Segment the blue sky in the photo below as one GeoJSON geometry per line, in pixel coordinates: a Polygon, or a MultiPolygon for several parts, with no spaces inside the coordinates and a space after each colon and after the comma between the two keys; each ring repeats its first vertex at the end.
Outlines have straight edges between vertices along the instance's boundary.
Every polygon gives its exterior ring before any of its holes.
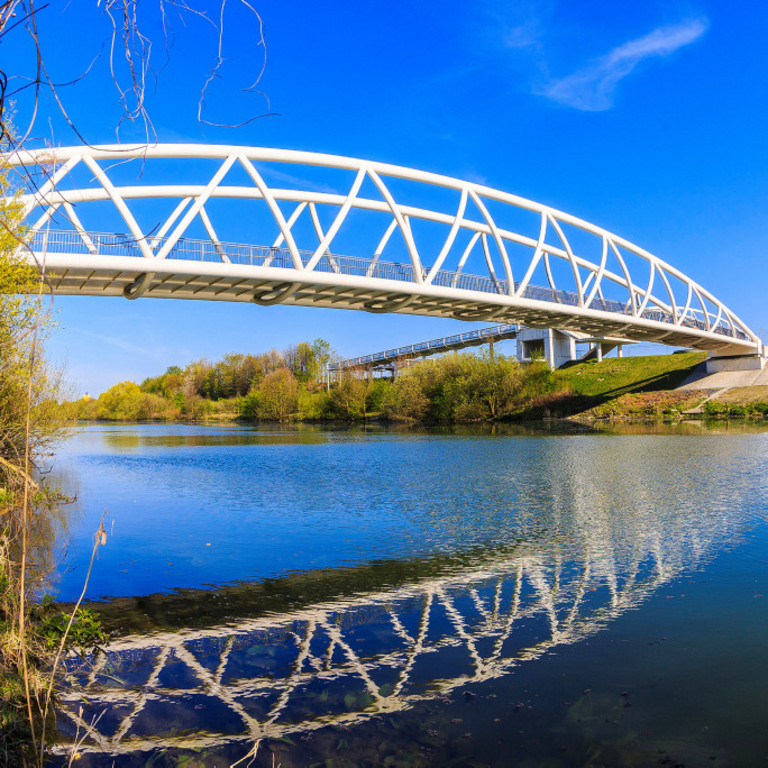
{"type": "MultiPolygon", "coordinates": [[[[173,42],[167,64],[157,19],[147,18],[159,74],[146,102],[159,140],[238,144],[303,149],[374,159],[471,179],[560,208],[618,233],[660,256],[705,285],[759,332],[767,328],[765,251],[767,238],[768,162],[765,135],[768,112],[768,59],[764,51],[768,6],[758,2],[514,2],[328,3],[256,1],[266,40],[266,65],[256,93],[245,92],[264,64],[257,25],[241,0],[228,0],[221,76],[207,89],[204,117],[212,123],[237,123],[264,112],[275,113],[237,128],[214,127],[198,121],[199,94],[216,56],[216,38],[202,19],[172,20],[173,42]]],[[[457,321],[312,309],[175,301],[56,297],[60,328],[48,345],[52,358],[66,362],[75,390],[95,394],[121,379],[139,380],[200,357],[217,358],[230,351],[255,352],[321,336],[347,356],[434,337],[469,327],[457,321]]],[[[94,3],[54,3],[41,12],[38,20],[48,68],[58,82],[80,75],[109,40],[110,24],[94,3]]],[[[90,143],[113,142],[121,111],[103,54],[83,79],[59,92],[73,121],[90,143]]],[[[37,143],[71,144],[77,142],[50,97],[44,96],[33,134],[37,143]]],[[[0,55],[28,74],[31,61],[21,29],[2,40],[0,55]]],[[[126,142],[143,138],[142,128],[124,124],[119,137],[126,142]]],[[[30,105],[21,97],[16,122],[23,125],[30,105]]],[[[191,3],[215,11],[219,2],[191,3]]]]}

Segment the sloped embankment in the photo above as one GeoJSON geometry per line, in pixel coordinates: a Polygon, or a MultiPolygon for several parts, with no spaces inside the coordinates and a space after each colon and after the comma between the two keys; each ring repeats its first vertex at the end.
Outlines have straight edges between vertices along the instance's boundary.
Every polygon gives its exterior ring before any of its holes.
{"type": "Polygon", "coordinates": [[[581,419],[639,419],[675,417],[685,411],[695,407],[711,393],[707,390],[685,391],[677,389],[707,357],[705,352],[688,352],[679,354],[605,359],[599,363],[593,361],[574,364],[559,372],[564,384],[571,393],[567,401],[562,402],[570,416],[581,419]]]}

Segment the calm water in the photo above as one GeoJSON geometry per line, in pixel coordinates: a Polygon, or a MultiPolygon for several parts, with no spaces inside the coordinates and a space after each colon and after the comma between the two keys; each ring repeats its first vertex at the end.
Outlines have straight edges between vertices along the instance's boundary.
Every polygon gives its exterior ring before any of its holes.
{"type": "Polygon", "coordinates": [[[104,509],[108,541],[99,553],[88,590],[115,635],[103,655],[70,665],[71,678],[60,713],[61,749],[85,736],[78,765],[226,766],[235,763],[270,766],[456,765],[467,766],[677,765],[746,766],[767,764],[768,744],[768,431],[634,428],[631,433],[433,432],[223,428],[175,426],[90,427],[75,437],[57,457],[56,470],[79,498],[60,540],[67,550],[57,585],[61,601],[74,601],[81,591],[93,536],[104,509]]]}

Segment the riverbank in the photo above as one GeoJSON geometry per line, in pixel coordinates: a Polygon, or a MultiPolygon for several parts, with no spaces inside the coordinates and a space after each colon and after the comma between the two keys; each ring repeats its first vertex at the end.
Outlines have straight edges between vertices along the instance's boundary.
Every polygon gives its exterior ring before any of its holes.
{"type": "Polygon", "coordinates": [[[768,413],[768,386],[738,387],[716,390],[679,388],[706,359],[706,352],[688,352],[665,355],[607,359],[573,364],[553,373],[543,362],[521,365],[512,358],[490,354],[455,354],[416,363],[404,371],[396,380],[367,377],[363,371],[352,371],[330,386],[318,381],[319,368],[307,373],[288,365],[285,358],[272,355],[272,368],[250,365],[250,376],[239,369],[254,357],[231,355],[215,365],[195,363],[184,369],[175,368],[142,383],[120,382],[96,399],[86,398],[66,406],[78,419],[87,422],[244,423],[261,422],[296,422],[334,424],[377,421],[428,424],[447,424],[551,419],[604,420],[633,420],[695,418],[764,419],[768,413]]]}

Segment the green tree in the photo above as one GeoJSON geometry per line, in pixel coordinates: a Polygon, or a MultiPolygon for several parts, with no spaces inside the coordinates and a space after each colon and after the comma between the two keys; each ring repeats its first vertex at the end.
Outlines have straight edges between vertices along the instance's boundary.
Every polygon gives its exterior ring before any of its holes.
{"type": "Polygon", "coordinates": [[[124,381],[113,386],[99,397],[98,418],[107,420],[130,421],[140,420],[144,396],[138,385],[130,381],[124,381]]]}
{"type": "Polygon", "coordinates": [[[312,381],[318,381],[321,377],[324,367],[330,359],[332,352],[330,344],[324,340],[319,338],[310,343],[304,342],[288,347],[284,353],[286,367],[290,368],[299,382],[306,383],[312,381]]]}
{"type": "MultiPolygon", "coordinates": [[[[500,355],[495,355],[490,352],[474,357],[467,369],[466,384],[468,392],[467,401],[478,407],[471,409],[482,418],[496,419],[508,411],[520,386],[520,375],[521,367],[513,360],[500,355]]],[[[461,413],[456,414],[460,419],[461,413]]]]}
{"type": "Polygon", "coordinates": [[[554,392],[561,386],[557,378],[545,363],[518,364],[514,359],[500,355],[487,353],[480,355],[455,353],[417,364],[399,376],[383,397],[382,409],[387,418],[420,420],[442,423],[501,419],[528,405],[536,399],[554,392]]]}
{"type": "Polygon", "coordinates": [[[368,415],[370,397],[374,389],[373,380],[367,376],[365,371],[361,369],[355,370],[347,370],[343,372],[339,381],[332,386],[328,394],[332,410],[338,417],[351,420],[366,419],[368,415]]]}
{"type": "Polygon", "coordinates": [[[299,344],[290,346],[285,350],[284,355],[287,367],[290,369],[298,381],[305,383],[315,378],[317,369],[314,350],[310,344],[306,342],[300,342],[299,344]]]}
{"type": "Polygon", "coordinates": [[[279,421],[287,421],[296,413],[298,406],[299,387],[293,372],[285,368],[281,368],[266,375],[258,387],[258,411],[261,418],[279,421]]]}
{"type": "Polygon", "coordinates": [[[405,373],[398,377],[394,383],[384,392],[382,399],[382,411],[385,417],[396,420],[400,419],[420,421],[424,419],[429,405],[429,401],[424,391],[423,384],[420,377],[405,373]]]}
{"type": "Polygon", "coordinates": [[[192,396],[203,396],[212,367],[211,363],[206,359],[201,359],[187,365],[184,372],[184,393],[188,398],[192,396]]]}

